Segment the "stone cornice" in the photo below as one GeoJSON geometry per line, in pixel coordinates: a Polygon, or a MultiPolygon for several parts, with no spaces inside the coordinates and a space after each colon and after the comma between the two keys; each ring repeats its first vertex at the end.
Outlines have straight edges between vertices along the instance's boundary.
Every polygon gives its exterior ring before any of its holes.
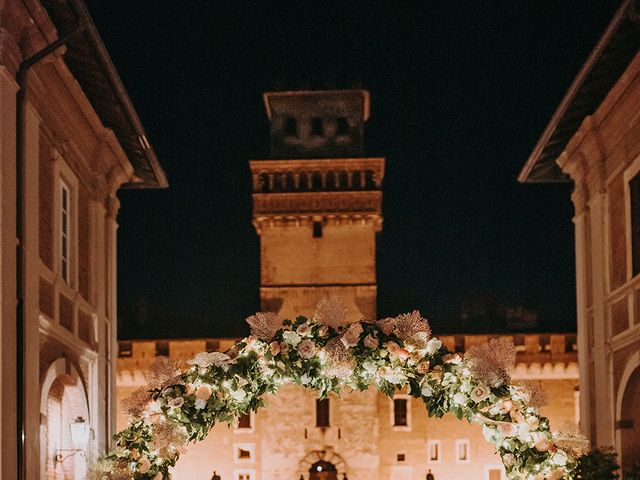
{"type": "Polygon", "coordinates": [[[304,159],[266,160],[252,160],[249,162],[252,174],[287,172],[298,173],[313,171],[338,171],[342,170],[351,171],[357,171],[372,170],[381,177],[384,175],[385,158],[372,157],[370,158],[348,158],[326,159],[304,159]]]}
{"type": "Polygon", "coordinates": [[[307,227],[312,225],[316,221],[320,221],[326,225],[371,225],[376,233],[382,230],[383,219],[381,215],[375,214],[343,214],[337,215],[333,214],[313,215],[292,214],[286,216],[278,215],[254,217],[253,224],[259,236],[265,228],[294,227],[307,227]]]}
{"type": "Polygon", "coordinates": [[[338,192],[306,192],[284,193],[253,193],[253,212],[254,218],[262,216],[275,215],[336,214],[374,214],[381,215],[382,203],[382,191],[340,191],[338,192]]]}

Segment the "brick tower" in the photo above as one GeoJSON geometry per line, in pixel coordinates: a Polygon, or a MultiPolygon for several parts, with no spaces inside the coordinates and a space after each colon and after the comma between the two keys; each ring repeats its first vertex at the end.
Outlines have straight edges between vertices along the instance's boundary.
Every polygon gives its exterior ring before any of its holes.
{"type": "Polygon", "coordinates": [[[281,318],[294,318],[298,315],[310,315],[319,299],[334,295],[342,299],[347,306],[350,320],[376,317],[376,234],[382,228],[382,183],[384,172],[384,158],[365,157],[363,141],[364,124],[369,117],[369,93],[365,90],[334,90],[330,91],[297,91],[264,93],[264,102],[271,125],[270,160],[250,160],[253,183],[253,223],[260,238],[261,250],[261,301],[263,310],[278,312],[281,318]]]}

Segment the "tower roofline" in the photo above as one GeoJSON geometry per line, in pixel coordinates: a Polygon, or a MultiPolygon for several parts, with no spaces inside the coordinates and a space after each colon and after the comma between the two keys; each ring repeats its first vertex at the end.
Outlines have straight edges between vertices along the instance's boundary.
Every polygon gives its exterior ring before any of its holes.
{"type": "Polygon", "coordinates": [[[277,91],[267,92],[263,93],[263,99],[267,115],[270,121],[272,118],[272,114],[270,100],[275,97],[315,96],[319,96],[331,94],[358,93],[362,95],[364,108],[363,109],[363,121],[367,121],[370,114],[370,95],[368,90],[362,89],[339,89],[337,90],[303,90],[277,91]]]}

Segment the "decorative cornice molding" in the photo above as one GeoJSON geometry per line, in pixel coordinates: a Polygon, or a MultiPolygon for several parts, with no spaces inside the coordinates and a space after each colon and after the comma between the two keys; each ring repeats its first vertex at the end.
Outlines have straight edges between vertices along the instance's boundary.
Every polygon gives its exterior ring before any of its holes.
{"type": "Polygon", "coordinates": [[[381,175],[384,174],[385,159],[380,157],[370,157],[366,158],[337,158],[313,159],[253,160],[249,161],[250,167],[253,174],[265,173],[288,172],[325,171],[336,171],[343,170],[352,171],[373,170],[381,175]]]}
{"type": "Polygon", "coordinates": [[[355,213],[351,214],[341,214],[337,215],[333,214],[313,215],[293,214],[284,216],[280,215],[264,216],[254,217],[253,224],[259,236],[265,228],[297,227],[309,227],[316,221],[320,221],[327,225],[371,225],[376,233],[382,230],[383,220],[382,216],[377,214],[362,214],[355,213]]]}
{"type": "Polygon", "coordinates": [[[280,215],[284,216],[291,215],[297,216],[307,214],[327,215],[332,214],[374,214],[381,215],[382,207],[382,192],[378,191],[340,191],[336,192],[311,192],[273,193],[267,194],[253,193],[253,211],[254,219],[268,215],[280,215]]]}

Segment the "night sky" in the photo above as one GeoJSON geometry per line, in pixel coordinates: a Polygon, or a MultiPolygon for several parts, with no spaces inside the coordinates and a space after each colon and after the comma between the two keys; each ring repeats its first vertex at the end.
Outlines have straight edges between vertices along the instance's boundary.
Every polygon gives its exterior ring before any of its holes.
{"type": "Polygon", "coordinates": [[[366,128],[367,154],[387,157],[384,185],[384,230],[378,237],[378,310],[381,317],[419,308],[430,320],[436,334],[475,328],[459,321],[463,305],[485,304],[523,306],[540,314],[539,330],[576,330],[571,185],[518,185],[517,175],[561,99],[618,6],[619,1],[493,1],[237,2],[136,0],[124,1],[90,0],[87,4],[170,181],[169,190],[121,191],[118,268],[120,337],[127,338],[234,336],[247,334],[243,319],[259,309],[259,240],[251,224],[251,182],[247,160],[268,158],[268,124],[260,94],[267,90],[357,86],[370,90],[372,114],[366,128]]]}

